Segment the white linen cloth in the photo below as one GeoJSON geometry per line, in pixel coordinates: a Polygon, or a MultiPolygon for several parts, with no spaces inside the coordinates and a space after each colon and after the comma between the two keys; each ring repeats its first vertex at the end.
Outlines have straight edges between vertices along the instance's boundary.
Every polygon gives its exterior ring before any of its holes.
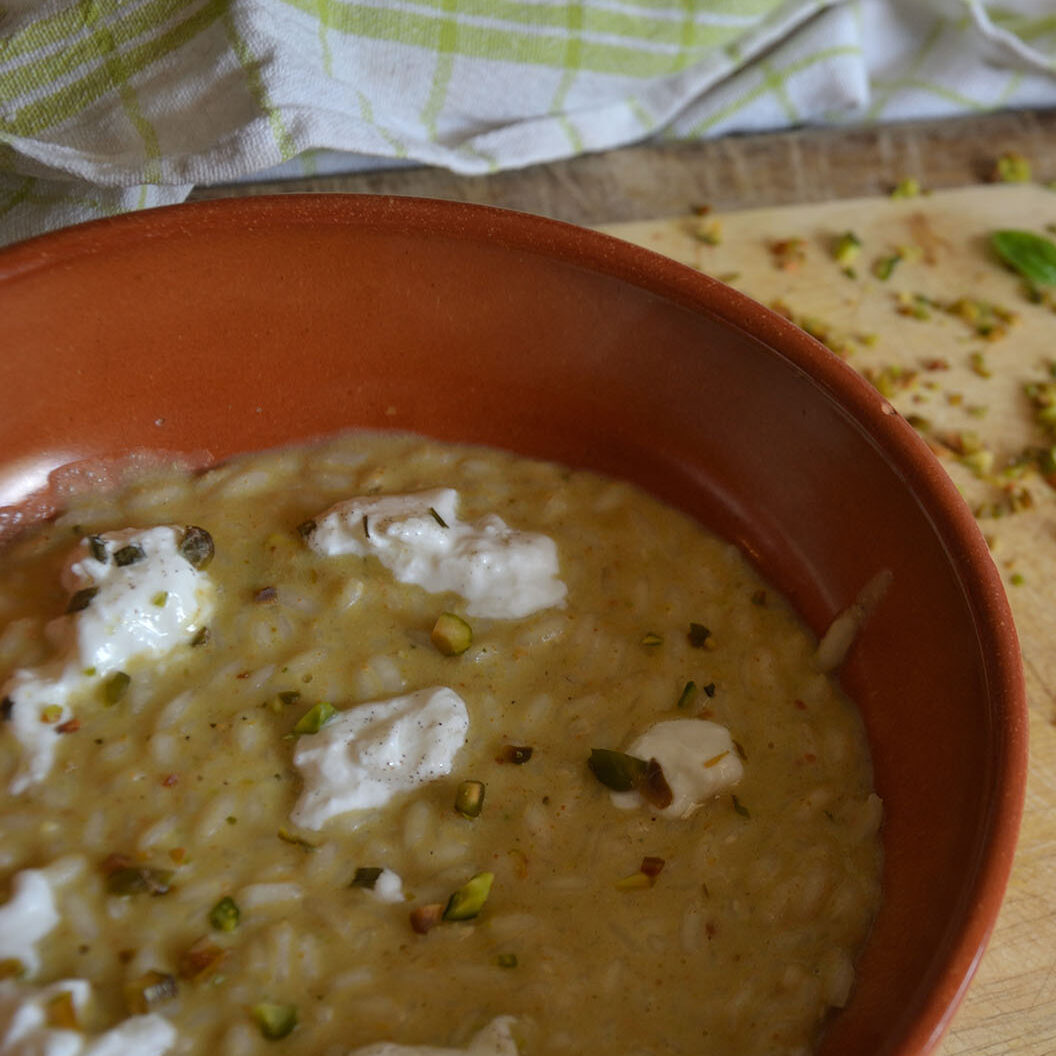
{"type": "Polygon", "coordinates": [[[1056,106],[1056,0],[646,0],[16,0],[0,10],[0,244],[114,212],[182,201],[194,186],[254,178],[354,170],[374,163],[421,163],[481,174],[619,146],[654,137],[681,140],[794,126],[931,117],[1002,108],[1056,106]]]}

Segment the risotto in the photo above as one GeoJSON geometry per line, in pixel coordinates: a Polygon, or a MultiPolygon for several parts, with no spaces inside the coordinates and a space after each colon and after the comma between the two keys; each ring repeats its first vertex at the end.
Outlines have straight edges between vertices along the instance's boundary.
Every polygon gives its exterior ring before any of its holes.
{"type": "Polygon", "coordinates": [[[314,446],[250,455],[199,474],[147,472],[109,492],[73,487],[63,515],[14,539],[0,558],[2,839],[0,857],[0,1053],[334,1054],[800,1054],[812,1051],[828,1010],[843,1005],[880,895],[880,812],[860,717],[815,659],[816,642],[737,550],[628,484],[500,452],[400,436],[355,434],[314,446]]]}

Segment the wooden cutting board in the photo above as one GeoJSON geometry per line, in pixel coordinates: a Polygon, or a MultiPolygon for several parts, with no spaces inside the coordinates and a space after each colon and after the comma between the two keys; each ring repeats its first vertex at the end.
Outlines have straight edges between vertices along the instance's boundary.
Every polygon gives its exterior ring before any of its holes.
{"type": "MultiPolygon", "coordinates": [[[[598,227],[671,256],[728,282],[811,328],[889,391],[893,403],[938,442],[978,444],[977,463],[992,457],[997,466],[1046,438],[1034,423],[1025,385],[1047,379],[1047,362],[1056,359],[1056,312],[1025,299],[1021,284],[988,250],[988,235],[998,228],[1019,227],[1039,231],[1056,222],[1056,192],[1032,185],[984,185],[1001,153],[1015,151],[1031,159],[1036,181],[1056,180],[1056,110],[843,130],[797,130],[762,136],[732,137],[691,145],[645,145],[477,179],[421,168],[199,188],[192,198],[313,191],[411,194],[504,206],[598,227]],[[1015,314],[1004,335],[988,340],[953,308],[960,297],[962,314],[986,300],[1015,314]],[[850,230],[863,244],[851,279],[832,256],[833,240],[850,230]],[[892,201],[890,187],[909,174],[935,194],[892,201]],[[886,281],[873,274],[875,262],[899,256],[886,281]],[[781,258],[773,244],[798,239],[781,258]],[[703,218],[692,213],[692,205],[712,208],[703,218]]],[[[1007,897],[988,951],[938,1054],[948,1056],[1050,1056],[1056,1052],[1056,694],[1056,513],[1056,492],[1036,478],[1025,482],[1034,507],[997,518],[982,510],[980,519],[1007,587],[1022,645],[1030,707],[1031,762],[1022,835],[1007,897]]],[[[1011,500],[999,487],[978,478],[948,450],[943,460],[973,507],[1000,507],[1011,500]]]]}
{"type": "Polygon", "coordinates": [[[1008,513],[1008,507],[1026,502],[970,469],[992,456],[997,468],[1030,445],[1056,442],[1035,424],[1026,385],[1052,379],[1047,364],[1056,361],[1056,308],[1030,302],[1019,279],[997,260],[989,246],[989,235],[999,228],[1024,228],[1041,233],[1056,220],[1056,192],[1036,186],[993,185],[964,188],[906,200],[879,197],[609,225],[608,231],[722,278],[762,302],[774,305],[823,337],[861,371],[871,374],[903,414],[917,418],[978,516],[1006,585],[1021,640],[1030,709],[1031,764],[1020,844],[1006,900],[988,950],[940,1052],[944,1056],[1039,1056],[1056,1053],[1056,490],[1036,476],[1015,483],[1034,501],[1031,508],[1008,513]],[[980,336],[981,323],[963,318],[979,300],[1008,311],[1014,319],[996,322],[1002,336],[980,336]],[[850,278],[833,256],[834,242],[846,232],[853,232],[862,244],[850,278]],[[983,453],[959,457],[953,450],[971,434],[983,453]],[[885,281],[873,274],[874,263],[900,255],[885,281]]]}

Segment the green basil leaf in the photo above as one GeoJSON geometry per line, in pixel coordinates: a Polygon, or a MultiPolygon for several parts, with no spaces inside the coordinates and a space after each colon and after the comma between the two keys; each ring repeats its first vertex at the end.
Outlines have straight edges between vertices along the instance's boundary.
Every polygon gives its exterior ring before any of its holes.
{"type": "Polygon", "coordinates": [[[1047,238],[1024,230],[1007,229],[994,232],[990,243],[1001,258],[1036,286],[1056,285],[1056,243],[1047,238]]]}

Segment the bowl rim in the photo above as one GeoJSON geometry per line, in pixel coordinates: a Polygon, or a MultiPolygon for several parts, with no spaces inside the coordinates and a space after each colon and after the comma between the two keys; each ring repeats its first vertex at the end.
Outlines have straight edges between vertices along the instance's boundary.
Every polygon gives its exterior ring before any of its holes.
{"type": "Polygon", "coordinates": [[[546,257],[627,283],[695,312],[709,316],[763,344],[806,376],[853,419],[858,429],[876,445],[913,495],[946,550],[981,642],[991,648],[984,660],[988,692],[1002,737],[993,747],[1000,793],[990,805],[987,838],[979,844],[985,860],[978,870],[963,924],[907,1030],[884,1047],[884,1053],[921,1056],[935,1047],[951,1022],[986,948],[1009,879],[1025,801],[1028,759],[1028,709],[1018,639],[1007,595],[979,525],[942,465],[908,422],[849,365],[794,323],[722,282],[662,254],[602,232],[526,212],[444,199],[391,195],[328,193],[295,193],[207,199],[92,220],[0,248],[0,286],[29,277],[37,270],[63,265],[88,255],[105,255],[131,242],[190,236],[205,228],[229,232],[270,226],[330,226],[357,229],[419,231],[433,237],[482,242],[546,257]]]}

